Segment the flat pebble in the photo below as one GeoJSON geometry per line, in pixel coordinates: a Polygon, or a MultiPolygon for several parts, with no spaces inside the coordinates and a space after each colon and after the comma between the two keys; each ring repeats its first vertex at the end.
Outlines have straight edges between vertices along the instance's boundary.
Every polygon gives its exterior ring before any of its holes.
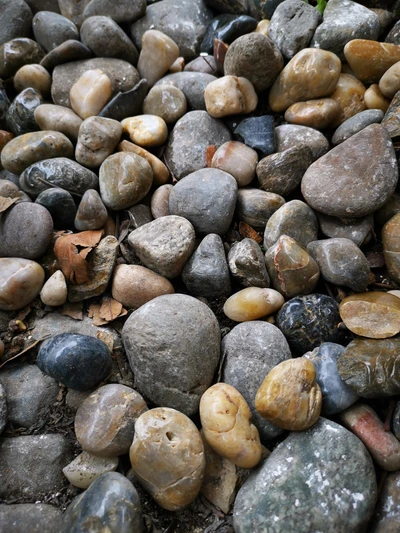
{"type": "Polygon", "coordinates": [[[106,458],[101,458],[84,451],[73,460],[73,461],[63,468],[63,472],[70,483],[76,487],[83,489],[87,489],[99,476],[105,473],[115,471],[118,465],[118,457],[106,458]]]}
{"type": "Polygon", "coordinates": [[[400,61],[398,61],[385,72],[381,78],[379,82],[379,88],[383,96],[391,100],[400,88],[400,83],[399,79],[400,75],[400,61]]]}
{"type": "Polygon", "coordinates": [[[272,314],[278,311],[284,303],[284,299],[282,295],[274,289],[254,287],[249,287],[239,291],[226,300],[223,309],[225,315],[232,320],[239,322],[252,321],[272,314]]]}
{"type": "Polygon", "coordinates": [[[14,2],[10,3],[6,0],[2,0],[0,4],[0,24],[1,32],[0,45],[17,37],[29,36],[31,32],[32,14],[31,10],[27,4],[21,0],[17,0],[14,2]]]}
{"type": "Polygon", "coordinates": [[[229,251],[228,258],[229,271],[234,278],[244,287],[253,287],[268,288],[270,284],[270,279],[266,268],[264,256],[259,245],[252,238],[246,238],[238,242],[234,243],[229,251]]]}
{"type": "Polygon", "coordinates": [[[61,270],[57,270],[46,282],[40,292],[40,297],[42,301],[45,305],[54,306],[60,306],[65,304],[67,300],[68,291],[66,282],[65,277],[61,270]]]}
{"type": "Polygon", "coordinates": [[[361,111],[352,117],[343,122],[336,130],[332,138],[332,144],[337,145],[346,140],[366,127],[374,123],[379,123],[382,121],[384,114],[382,110],[378,109],[370,109],[361,111]]]}
{"type": "Polygon", "coordinates": [[[145,148],[150,148],[160,146],[167,140],[168,130],[165,121],[160,117],[156,115],[140,115],[124,119],[121,123],[125,132],[129,134],[131,141],[145,148]]]}
{"type": "Polygon", "coordinates": [[[340,104],[331,98],[322,98],[293,104],[285,111],[285,119],[288,123],[306,126],[318,129],[324,129],[331,125],[337,118],[341,110],[340,104]]]}
{"type": "Polygon", "coordinates": [[[138,70],[142,78],[146,78],[151,88],[169,69],[179,56],[179,47],[169,36],[162,32],[155,29],[151,29],[144,32],[141,41],[142,46],[139,58],[138,66],[138,70]]]}
{"type": "Polygon", "coordinates": [[[178,87],[166,85],[162,85],[151,88],[143,104],[143,111],[145,114],[156,115],[163,119],[168,124],[174,123],[186,113],[187,109],[187,103],[185,95],[178,87]]]}
{"type": "Polygon", "coordinates": [[[86,167],[91,168],[99,167],[107,157],[113,153],[119,142],[123,131],[121,124],[114,120],[102,117],[88,117],[80,126],[78,138],[75,153],[76,161],[86,167]]]}
{"type": "Polygon", "coordinates": [[[16,258],[0,258],[1,273],[0,282],[0,309],[8,311],[21,309],[30,303],[39,293],[43,286],[45,275],[43,268],[37,263],[28,259],[16,258]]]}
{"type": "Polygon", "coordinates": [[[99,15],[111,18],[113,20],[118,23],[123,22],[133,22],[141,18],[145,14],[146,8],[146,4],[145,0],[138,0],[133,3],[129,0],[122,0],[118,2],[118,4],[111,3],[107,0],[91,0],[88,3],[83,1],[84,7],[82,16],[85,19],[92,16],[99,15]]]}
{"type": "Polygon", "coordinates": [[[209,83],[216,80],[215,71],[211,74],[202,72],[189,72],[186,71],[182,72],[169,74],[165,76],[157,82],[157,85],[171,85],[180,89],[184,94],[187,100],[188,107],[197,110],[201,110],[205,111],[206,107],[205,108],[204,92],[209,83]]]}

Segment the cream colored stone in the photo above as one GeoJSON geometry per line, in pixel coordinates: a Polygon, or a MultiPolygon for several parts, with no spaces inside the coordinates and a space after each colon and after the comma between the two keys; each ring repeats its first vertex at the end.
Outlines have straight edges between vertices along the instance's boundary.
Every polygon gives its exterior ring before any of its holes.
{"type": "Polygon", "coordinates": [[[58,270],[47,280],[42,289],[40,293],[40,297],[42,301],[45,305],[52,306],[60,306],[65,304],[67,300],[68,291],[66,282],[65,277],[62,271],[58,270]]]}
{"type": "Polygon", "coordinates": [[[366,110],[366,105],[364,101],[364,96],[366,89],[364,85],[356,78],[348,74],[341,74],[335,90],[330,98],[336,101],[340,105],[341,110],[336,119],[331,123],[332,127],[337,127],[345,121],[360,112],[366,110]]]}
{"type": "Polygon", "coordinates": [[[132,142],[142,147],[156,147],[164,144],[168,136],[168,129],[164,120],[156,115],[148,115],[144,114],[124,119],[121,123],[124,129],[129,135],[132,142]]]}
{"type": "Polygon", "coordinates": [[[169,204],[169,197],[172,190],[173,186],[172,184],[164,184],[156,189],[153,194],[151,200],[151,211],[154,219],[170,215],[169,204]]]}
{"type": "Polygon", "coordinates": [[[137,68],[142,78],[147,79],[149,87],[152,87],[170,68],[179,57],[179,47],[172,39],[160,31],[151,29],[144,33],[142,39],[142,49],[139,58],[137,68]]]}
{"type": "Polygon", "coordinates": [[[185,61],[183,57],[178,57],[174,62],[169,69],[169,72],[174,73],[180,72],[184,70],[185,65],[185,61]]]}
{"type": "Polygon", "coordinates": [[[162,185],[166,183],[169,179],[170,175],[169,171],[165,164],[158,158],[143,148],[136,145],[128,141],[123,140],[118,146],[118,151],[129,152],[134,153],[147,160],[151,167],[153,172],[153,181],[154,185],[162,185]]]}
{"type": "Polygon", "coordinates": [[[284,111],[295,103],[329,96],[334,90],[339,79],[341,68],[341,63],[339,58],[331,52],[314,48],[308,48],[300,51],[293,57],[281,72],[271,88],[269,95],[269,102],[273,111],[278,112],[284,111]]]}
{"type": "Polygon", "coordinates": [[[270,20],[266,19],[262,20],[257,24],[255,31],[255,32],[264,34],[264,35],[268,37],[269,35],[268,33],[270,25],[270,20]]]}
{"type": "Polygon", "coordinates": [[[364,94],[364,101],[368,109],[381,109],[385,114],[390,104],[390,100],[386,99],[382,94],[377,84],[372,84],[366,91],[364,94]]]}
{"type": "Polygon", "coordinates": [[[240,322],[255,320],[273,314],[281,308],[285,301],[283,297],[280,293],[273,289],[254,287],[248,287],[232,295],[225,303],[223,309],[226,316],[232,320],[240,322]]]}
{"type": "Polygon", "coordinates": [[[107,157],[113,153],[120,140],[123,130],[122,125],[117,121],[112,119],[101,117],[93,116],[86,119],[80,126],[78,140],[75,151],[75,158],[77,162],[86,167],[91,168],[99,167],[107,157]]]}
{"type": "Polygon", "coordinates": [[[70,100],[72,109],[83,119],[98,115],[98,114],[110,99],[112,95],[112,88],[110,79],[104,72],[99,69],[94,69],[84,72],[77,82],[73,85],[70,91],[70,100]]]}
{"type": "Polygon", "coordinates": [[[51,76],[45,68],[38,64],[29,64],[21,67],[14,76],[14,86],[18,93],[27,88],[32,88],[38,91],[44,97],[50,95],[51,83],[51,76]]]}
{"type": "Polygon", "coordinates": [[[99,476],[105,473],[115,471],[118,465],[118,457],[108,458],[97,457],[84,451],[73,460],[73,461],[63,468],[63,472],[70,483],[76,487],[83,489],[87,489],[99,476]]]}
{"type": "Polygon", "coordinates": [[[328,127],[338,116],[341,111],[340,104],[331,98],[323,98],[325,99],[308,100],[310,101],[296,103],[290,106],[285,113],[285,119],[288,123],[306,126],[318,129],[323,129],[328,127]]]}
{"type": "Polygon", "coordinates": [[[238,184],[238,187],[244,187],[247,185],[254,179],[256,168],[258,161],[258,155],[256,151],[242,143],[237,141],[228,141],[218,148],[213,157],[211,164],[212,168],[217,168],[230,174],[235,178],[238,184]]]}
{"type": "Polygon", "coordinates": [[[76,141],[78,137],[80,127],[83,121],[75,112],[68,108],[61,106],[50,104],[42,104],[35,109],[34,116],[36,122],[41,130],[51,130],[61,132],[73,141],[76,141]]]}
{"type": "Polygon", "coordinates": [[[204,93],[206,108],[209,115],[215,118],[219,118],[233,114],[248,113],[252,112],[256,107],[258,102],[258,98],[253,86],[250,81],[245,78],[227,75],[208,84],[204,93]]]}
{"type": "Polygon", "coordinates": [[[244,397],[231,385],[220,382],[207,389],[201,397],[199,408],[201,422],[205,439],[216,452],[230,460],[237,466],[244,468],[251,468],[257,465],[261,457],[261,445],[257,428],[251,422],[251,411],[244,397]]]}
{"type": "Polygon", "coordinates": [[[381,78],[379,82],[379,88],[383,96],[391,100],[395,94],[400,88],[400,61],[398,61],[385,72],[381,78]]]}
{"type": "Polygon", "coordinates": [[[359,80],[363,82],[377,83],[386,71],[393,65],[400,60],[400,45],[361,39],[354,39],[346,44],[344,48],[344,54],[348,63],[359,80]]]}
{"type": "Polygon", "coordinates": [[[43,268],[37,263],[31,260],[20,258],[0,258],[0,309],[8,311],[17,310],[22,308],[29,304],[39,293],[43,286],[45,274],[43,268]]]}

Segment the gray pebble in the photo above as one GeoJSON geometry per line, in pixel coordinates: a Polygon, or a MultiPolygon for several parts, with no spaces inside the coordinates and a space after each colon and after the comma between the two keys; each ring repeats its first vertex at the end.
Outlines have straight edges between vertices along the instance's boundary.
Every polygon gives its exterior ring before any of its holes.
{"type": "Polygon", "coordinates": [[[239,219],[245,222],[254,228],[261,230],[264,230],[267,223],[272,214],[280,208],[285,202],[284,198],[274,193],[267,192],[257,189],[244,188],[238,190],[236,209],[236,214],[239,219]]]}
{"type": "Polygon", "coordinates": [[[337,128],[332,137],[332,144],[337,145],[341,143],[371,124],[381,122],[384,116],[383,110],[378,109],[370,109],[358,113],[345,121],[337,128]]]}
{"type": "Polygon", "coordinates": [[[161,85],[152,88],[143,103],[143,114],[149,114],[156,115],[162,118],[168,124],[174,123],[186,113],[187,107],[186,97],[181,90],[174,86],[165,85],[161,85]]]}
{"type": "Polygon", "coordinates": [[[287,124],[276,127],[275,131],[277,147],[276,151],[281,152],[295,146],[302,146],[306,145],[311,149],[314,161],[329,151],[329,143],[326,137],[322,133],[315,129],[309,127],[298,125],[287,124]]]}
{"type": "Polygon", "coordinates": [[[201,110],[205,111],[206,107],[204,97],[204,91],[208,84],[217,79],[214,74],[199,72],[187,72],[185,71],[166,75],[156,83],[156,86],[161,85],[173,85],[183,92],[187,100],[189,106],[195,110],[201,110]]]}
{"type": "Polygon", "coordinates": [[[42,96],[39,92],[32,88],[27,88],[18,94],[9,107],[6,118],[8,129],[16,136],[35,131],[40,130],[34,118],[34,112],[37,107],[44,103],[42,96]]]}
{"type": "Polygon", "coordinates": [[[95,230],[102,228],[107,221],[108,213],[106,208],[103,203],[99,194],[96,190],[88,189],[84,194],[79,204],[74,223],[75,227],[78,231],[95,230]]]}
{"type": "Polygon", "coordinates": [[[268,288],[270,284],[270,279],[266,268],[264,256],[259,245],[252,239],[246,238],[232,245],[228,255],[228,261],[229,269],[233,277],[240,282],[243,287],[253,287],[268,288]]]}
{"type": "Polygon", "coordinates": [[[333,238],[343,238],[350,239],[358,246],[368,243],[372,236],[374,228],[374,215],[369,215],[358,218],[338,218],[318,213],[317,216],[322,233],[328,237],[333,238]]]}
{"type": "Polygon", "coordinates": [[[14,0],[11,2],[8,0],[0,0],[0,45],[16,38],[30,36],[31,32],[32,14],[31,10],[27,4],[22,0],[14,0]]]}
{"type": "Polygon", "coordinates": [[[75,40],[79,40],[79,31],[73,22],[60,14],[49,11],[41,11],[33,17],[32,26],[35,39],[46,52],[49,52],[64,42],[71,39],[75,40]]]}
{"type": "Polygon", "coordinates": [[[74,61],[88,59],[94,56],[89,48],[79,41],[75,40],[67,40],[46,54],[41,61],[40,64],[50,72],[58,65],[74,61]]]}

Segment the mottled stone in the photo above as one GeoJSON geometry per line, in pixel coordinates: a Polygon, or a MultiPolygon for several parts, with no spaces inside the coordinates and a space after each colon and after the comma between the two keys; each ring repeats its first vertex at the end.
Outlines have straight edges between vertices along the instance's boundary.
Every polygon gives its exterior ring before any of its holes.
{"type": "Polygon", "coordinates": [[[295,146],[303,149],[305,144],[311,150],[314,162],[316,160],[329,151],[329,143],[326,137],[322,133],[315,129],[299,125],[285,124],[275,128],[276,146],[276,151],[281,152],[286,150],[295,146]]]}
{"type": "Polygon", "coordinates": [[[122,331],[122,336],[128,358],[134,373],[137,389],[154,403],[175,408],[190,416],[197,411],[201,395],[210,385],[219,361],[220,341],[220,332],[216,317],[206,305],[192,297],[181,294],[172,294],[158,297],[144,305],[132,313],[126,322],[122,331]]]}
{"type": "Polygon", "coordinates": [[[150,165],[153,172],[153,185],[159,186],[165,184],[169,180],[170,174],[168,169],[164,163],[150,152],[128,141],[124,140],[118,146],[119,151],[127,152],[133,153],[145,159],[150,165]]]}
{"type": "Polygon", "coordinates": [[[94,531],[106,528],[111,533],[129,533],[133,531],[143,533],[143,524],[140,500],[136,490],[130,481],[120,473],[114,472],[109,472],[102,475],[93,482],[89,488],[71,503],[64,515],[60,533],[78,533],[88,527],[94,531]]]}
{"type": "Polygon", "coordinates": [[[252,239],[246,238],[234,244],[231,248],[228,255],[228,262],[229,270],[233,277],[241,283],[245,287],[249,287],[253,286],[258,287],[265,288],[269,287],[270,281],[266,267],[264,257],[259,245],[252,239]]]}
{"type": "Polygon", "coordinates": [[[49,504],[34,503],[36,504],[7,504],[0,505],[0,521],[5,530],[11,533],[22,533],[27,530],[31,533],[53,533],[61,528],[62,514],[61,510],[49,504]]]}
{"type": "Polygon", "coordinates": [[[27,64],[36,64],[40,62],[44,55],[42,48],[34,41],[28,38],[21,37],[13,39],[0,46],[0,76],[2,79],[6,79],[12,76],[23,66],[27,64]]]}
{"type": "Polygon", "coordinates": [[[86,489],[101,475],[105,473],[115,471],[118,466],[118,457],[104,458],[95,456],[84,451],[73,460],[73,461],[63,468],[63,473],[71,484],[79,488],[86,489]]]}
{"type": "Polygon", "coordinates": [[[168,129],[164,120],[160,117],[156,115],[138,115],[134,117],[125,118],[121,123],[124,130],[129,136],[132,142],[144,148],[153,148],[163,145],[167,139],[168,135],[168,129]]]}
{"type": "Polygon", "coordinates": [[[370,456],[362,443],[348,431],[334,422],[322,418],[310,429],[303,432],[294,432],[272,452],[267,461],[245,483],[239,492],[235,502],[234,513],[234,525],[236,533],[267,532],[285,533],[289,531],[324,531],[324,533],[334,533],[363,530],[373,512],[377,493],[375,472],[370,456]],[[312,494],[314,513],[309,512],[310,493],[312,494]]]}
{"type": "Polygon", "coordinates": [[[172,85],[180,89],[184,94],[187,100],[189,107],[195,110],[201,110],[205,111],[206,108],[204,98],[204,92],[209,83],[217,79],[215,76],[209,73],[199,72],[178,72],[163,77],[156,85],[172,85]]]}
{"type": "Polygon", "coordinates": [[[339,238],[350,239],[358,246],[368,243],[374,228],[374,215],[369,215],[358,218],[342,218],[332,217],[328,215],[323,215],[322,213],[318,213],[318,220],[322,233],[328,237],[333,238],[339,238]]]}
{"type": "Polygon", "coordinates": [[[123,130],[121,124],[114,120],[97,116],[93,116],[86,119],[80,126],[78,140],[75,151],[75,157],[78,163],[82,164],[83,166],[91,168],[100,166],[107,157],[113,153],[120,140],[123,130]]]}
{"type": "Polygon", "coordinates": [[[141,18],[146,12],[146,0],[135,0],[133,3],[132,0],[121,0],[116,4],[107,0],[90,0],[88,4],[84,6],[83,17],[85,19],[97,15],[108,17],[118,23],[131,22],[141,18]]]}
{"type": "Polygon", "coordinates": [[[341,111],[341,107],[339,103],[331,98],[323,98],[292,104],[286,111],[284,117],[287,122],[293,124],[301,125],[318,129],[323,129],[329,127],[338,117],[341,111]]]}
{"type": "Polygon", "coordinates": [[[156,115],[160,117],[168,124],[174,123],[186,113],[187,109],[187,104],[185,95],[181,90],[174,86],[165,85],[161,85],[152,88],[143,103],[143,113],[147,114],[156,115]]]}
{"type": "Polygon", "coordinates": [[[106,105],[99,113],[99,116],[120,121],[127,117],[135,116],[142,113],[142,107],[148,88],[147,80],[142,79],[131,89],[123,92],[118,92],[106,105]]]}
{"type": "Polygon", "coordinates": [[[259,151],[264,156],[271,154],[276,151],[276,144],[274,122],[273,116],[265,115],[264,116],[247,118],[240,122],[234,131],[235,138],[237,139],[249,147],[259,151]]]}
{"type": "Polygon", "coordinates": [[[252,112],[257,108],[258,99],[253,86],[246,78],[233,76],[224,76],[212,82],[206,87],[204,95],[207,112],[214,118],[221,118],[225,116],[239,114],[247,114],[252,112]]]}
{"type": "Polygon", "coordinates": [[[38,353],[37,364],[41,370],[66,386],[78,390],[87,390],[97,385],[109,375],[111,368],[111,355],[109,350],[105,344],[101,341],[85,335],[81,335],[70,333],[64,333],[53,337],[43,343],[38,353]]]}
{"type": "Polygon", "coordinates": [[[393,65],[400,60],[400,46],[393,44],[384,43],[365,39],[354,39],[346,44],[344,51],[344,55],[347,62],[357,78],[362,82],[377,83],[385,72],[393,65]]]}
{"type": "Polygon", "coordinates": [[[282,295],[274,289],[254,287],[248,287],[237,292],[228,298],[225,303],[223,309],[224,314],[231,320],[238,322],[253,321],[274,314],[281,308],[284,303],[284,299],[282,295]]]}
{"type": "Polygon", "coordinates": [[[74,226],[74,221],[76,214],[76,206],[72,195],[67,191],[57,187],[44,190],[40,193],[36,199],[35,202],[45,207],[49,212],[53,220],[54,227],[59,230],[72,229],[74,226]]]}
{"type": "Polygon", "coordinates": [[[373,109],[363,111],[359,112],[354,116],[343,122],[336,130],[332,138],[332,144],[337,145],[346,140],[366,127],[372,124],[381,122],[384,115],[383,110],[373,109]]]}
{"type": "Polygon", "coordinates": [[[12,2],[5,0],[1,0],[0,5],[0,45],[18,37],[28,37],[31,33],[32,13],[27,3],[21,0],[16,0],[12,2]]]}
{"type": "Polygon", "coordinates": [[[31,88],[39,92],[44,97],[50,96],[51,80],[51,76],[47,70],[43,66],[36,64],[31,65],[25,65],[19,69],[15,75],[13,80],[15,89],[19,92],[23,91],[24,89],[31,88]]]}
{"type": "Polygon", "coordinates": [[[34,118],[40,129],[57,131],[64,134],[71,140],[76,142],[78,135],[80,126],[83,120],[70,109],[65,107],[49,104],[42,104],[35,108],[34,113],[34,118]]]}
{"type": "Polygon", "coordinates": [[[74,223],[75,227],[78,231],[95,230],[102,228],[106,223],[108,215],[107,211],[97,191],[89,188],[84,194],[79,204],[74,223]]]}
{"type": "Polygon", "coordinates": [[[79,41],[75,40],[67,40],[49,52],[43,58],[40,63],[44,67],[49,71],[51,71],[59,65],[75,61],[88,59],[92,57],[93,54],[89,48],[79,41]]]}
{"type": "Polygon", "coordinates": [[[31,132],[37,131],[39,129],[34,117],[34,112],[37,107],[43,103],[43,99],[40,93],[38,93],[34,88],[28,88],[20,92],[12,102],[7,112],[7,116],[6,117],[8,129],[16,136],[31,132]]]}
{"type": "Polygon", "coordinates": [[[37,263],[28,259],[12,258],[0,258],[1,273],[0,282],[0,309],[8,311],[21,309],[30,303],[39,293],[43,285],[45,276],[43,268],[37,263]]]}
{"type": "Polygon", "coordinates": [[[238,189],[236,209],[236,214],[240,220],[259,230],[264,230],[267,222],[274,212],[276,212],[285,202],[284,198],[275,193],[265,192],[258,189],[244,188],[245,189],[238,189]]]}
{"type": "Polygon", "coordinates": [[[43,49],[47,52],[52,50],[67,40],[79,40],[79,31],[73,22],[60,14],[49,11],[41,11],[33,17],[32,26],[35,39],[43,49]]]}
{"type": "Polygon", "coordinates": [[[343,73],[340,76],[334,91],[329,97],[334,100],[339,104],[341,109],[338,115],[332,124],[333,127],[337,127],[345,121],[355,115],[367,109],[364,101],[365,87],[359,80],[352,75],[343,73]]]}

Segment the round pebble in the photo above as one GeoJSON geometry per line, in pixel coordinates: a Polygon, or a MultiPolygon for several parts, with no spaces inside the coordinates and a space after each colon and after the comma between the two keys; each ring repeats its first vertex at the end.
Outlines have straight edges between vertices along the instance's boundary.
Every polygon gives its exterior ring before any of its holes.
{"type": "Polygon", "coordinates": [[[145,148],[150,148],[160,146],[167,140],[168,132],[167,126],[164,120],[160,117],[156,115],[139,115],[137,116],[124,119],[121,123],[126,133],[128,133],[133,143],[145,148]]]}
{"type": "Polygon", "coordinates": [[[60,306],[65,304],[67,300],[68,291],[66,282],[65,277],[61,270],[57,270],[46,282],[40,292],[40,297],[42,301],[45,305],[54,306],[60,306]]]}
{"type": "Polygon", "coordinates": [[[168,124],[174,123],[186,113],[187,109],[187,103],[185,95],[179,88],[172,85],[160,85],[152,88],[145,99],[143,105],[143,112],[147,115],[155,115],[161,118],[168,124]]]}
{"type": "Polygon", "coordinates": [[[284,298],[280,293],[273,289],[254,287],[248,287],[232,295],[224,304],[223,310],[227,317],[237,322],[241,322],[255,320],[272,314],[278,311],[284,303],[284,298]]]}
{"type": "Polygon", "coordinates": [[[28,259],[16,258],[0,258],[0,309],[7,311],[17,310],[22,308],[29,304],[39,293],[43,286],[45,275],[43,268],[37,263],[28,259]]]}
{"type": "Polygon", "coordinates": [[[51,80],[51,76],[47,70],[42,66],[38,64],[34,65],[25,65],[17,71],[14,77],[14,86],[17,92],[20,92],[27,88],[32,88],[39,92],[44,97],[50,96],[51,80]]]}
{"type": "Polygon", "coordinates": [[[255,171],[258,160],[258,155],[256,151],[242,143],[235,141],[230,141],[225,143],[217,149],[212,159],[211,166],[230,174],[235,178],[239,187],[244,187],[250,184],[255,175],[255,171]]]}

